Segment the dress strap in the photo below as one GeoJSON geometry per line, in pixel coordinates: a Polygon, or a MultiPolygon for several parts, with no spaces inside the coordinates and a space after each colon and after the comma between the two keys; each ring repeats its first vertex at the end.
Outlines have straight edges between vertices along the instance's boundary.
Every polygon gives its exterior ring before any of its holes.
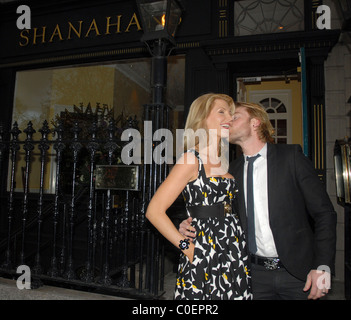
{"type": "Polygon", "coordinates": [[[198,160],[199,164],[198,171],[198,178],[202,177],[203,179],[206,178],[206,174],[202,159],[201,159],[198,151],[194,149],[190,149],[186,151],[194,154],[198,160]]]}

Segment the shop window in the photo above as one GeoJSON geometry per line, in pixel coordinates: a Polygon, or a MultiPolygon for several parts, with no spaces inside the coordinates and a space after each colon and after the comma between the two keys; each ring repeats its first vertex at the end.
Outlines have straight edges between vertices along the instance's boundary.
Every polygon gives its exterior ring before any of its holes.
{"type": "Polygon", "coordinates": [[[235,1],[234,8],[234,32],[235,36],[241,36],[258,34],[277,33],[283,32],[304,31],[304,0],[245,0],[243,1],[235,1]]]}
{"type": "MultiPolygon", "coordinates": [[[[107,126],[108,120],[111,116],[117,123],[117,128],[125,128],[130,119],[134,120],[133,125],[143,135],[144,105],[152,103],[152,90],[150,85],[151,65],[151,57],[142,59],[124,60],[84,65],[79,65],[42,69],[18,71],[16,75],[16,82],[12,120],[12,124],[16,121],[22,133],[19,138],[23,141],[26,137],[23,132],[30,120],[36,132],[32,138],[38,142],[42,136],[39,131],[45,120],[49,123],[50,129],[54,129],[58,120],[64,121],[68,126],[73,125],[74,120],[80,121],[82,128],[82,135],[87,134],[92,122],[97,120],[98,124],[107,126]]],[[[179,128],[184,128],[184,90],[185,56],[169,56],[167,69],[167,87],[164,100],[171,107],[170,124],[170,129],[174,131],[179,128]]],[[[45,183],[45,192],[50,193],[54,192],[55,158],[55,151],[51,147],[48,154],[49,159],[46,176],[50,177],[45,183]]],[[[31,172],[40,172],[40,152],[35,146],[31,168],[31,172]]],[[[22,191],[23,187],[21,170],[16,171],[16,191],[22,191]]],[[[19,152],[19,168],[25,167],[24,151],[22,147],[19,152]]],[[[39,190],[39,182],[33,178],[30,182],[31,193],[39,190]]]]}

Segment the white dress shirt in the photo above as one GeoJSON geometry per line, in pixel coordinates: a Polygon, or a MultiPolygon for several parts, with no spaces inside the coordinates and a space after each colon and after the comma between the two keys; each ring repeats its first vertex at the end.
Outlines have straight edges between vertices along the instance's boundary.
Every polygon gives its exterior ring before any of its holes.
{"type": "MultiPolygon", "coordinates": [[[[255,230],[257,249],[256,255],[264,257],[278,257],[273,236],[270,226],[269,221],[268,198],[267,171],[267,143],[259,152],[260,155],[253,164],[253,182],[255,226],[255,230]]],[[[244,170],[244,179],[245,201],[246,205],[246,179],[248,162],[246,159],[247,155],[244,154],[245,159],[244,170]]],[[[250,155],[251,157],[256,155],[250,155]]]]}

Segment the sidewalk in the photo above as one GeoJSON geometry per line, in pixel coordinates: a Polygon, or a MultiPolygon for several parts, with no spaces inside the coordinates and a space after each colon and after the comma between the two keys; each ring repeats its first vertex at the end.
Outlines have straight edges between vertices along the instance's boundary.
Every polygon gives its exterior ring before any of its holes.
{"type": "Polygon", "coordinates": [[[37,289],[21,289],[23,290],[18,289],[16,284],[16,280],[13,280],[4,278],[0,278],[0,300],[130,300],[124,298],[98,294],[68,289],[58,287],[48,286],[45,285],[37,289]]]}
{"type": "MultiPolygon", "coordinates": [[[[21,290],[17,288],[16,280],[13,280],[0,277],[0,300],[134,300],[132,299],[126,298],[103,294],[84,292],[86,291],[75,290],[45,285],[36,289],[30,289],[32,290],[25,289],[21,290]]],[[[160,300],[172,300],[175,283],[176,274],[171,272],[165,276],[164,287],[165,292],[160,298],[160,300]]],[[[328,295],[322,300],[345,300],[344,293],[344,282],[334,281],[332,284],[332,289],[328,295]]]]}

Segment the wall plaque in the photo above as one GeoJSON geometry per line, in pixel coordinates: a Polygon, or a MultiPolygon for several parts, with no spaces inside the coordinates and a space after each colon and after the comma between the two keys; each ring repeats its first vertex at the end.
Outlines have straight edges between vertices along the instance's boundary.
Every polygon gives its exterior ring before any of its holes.
{"type": "Polygon", "coordinates": [[[130,190],[135,191],[139,190],[139,166],[133,165],[97,165],[95,172],[95,189],[126,190],[130,190]]]}

